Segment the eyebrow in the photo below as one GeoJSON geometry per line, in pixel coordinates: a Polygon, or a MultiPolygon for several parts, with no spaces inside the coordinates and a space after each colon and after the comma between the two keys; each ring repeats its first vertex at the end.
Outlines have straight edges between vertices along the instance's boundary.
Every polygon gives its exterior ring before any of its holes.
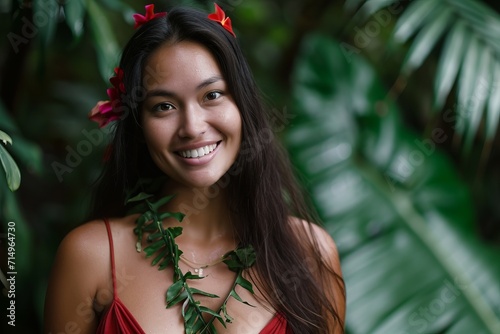
{"type": "Polygon", "coordinates": [[[222,77],[218,76],[214,76],[205,80],[199,84],[196,88],[196,90],[199,90],[209,85],[219,81],[223,80],[222,77]]]}
{"type": "MultiPolygon", "coordinates": [[[[152,97],[158,96],[163,97],[176,97],[177,95],[173,92],[161,89],[155,89],[148,91],[146,94],[146,99],[152,97]]],[[[223,80],[221,76],[213,76],[206,79],[196,86],[196,90],[198,91],[205,87],[217,82],[223,80]]]]}

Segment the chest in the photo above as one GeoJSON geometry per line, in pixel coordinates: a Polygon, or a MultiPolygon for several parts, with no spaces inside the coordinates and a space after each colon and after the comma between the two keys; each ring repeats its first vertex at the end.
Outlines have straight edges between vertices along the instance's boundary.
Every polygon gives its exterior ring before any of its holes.
{"type": "MultiPolygon", "coordinates": [[[[122,259],[116,258],[116,283],[117,295],[128,310],[146,333],[184,333],[184,326],[182,314],[182,302],[170,308],[166,308],[166,292],[173,283],[173,270],[169,268],[159,271],[157,266],[152,266],[150,259],[144,258],[144,254],[132,253],[122,259]]],[[[245,301],[253,306],[247,305],[238,301],[234,298],[228,296],[233,287],[236,274],[228,270],[226,264],[222,263],[204,270],[204,279],[191,279],[187,282],[190,288],[218,296],[213,298],[199,294],[192,295],[202,306],[217,312],[227,298],[226,312],[233,320],[224,328],[220,322],[215,319],[214,324],[219,334],[246,334],[258,334],[274,316],[274,311],[264,304],[258,295],[254,295],[239,286],[235,287],[235,292],[245,301]]],[[[194,270],[181,262],[180,269],[185,273],[194,270]]],[[[204,317],[207,321],[213,317],[206,313],[204,317]]]]}

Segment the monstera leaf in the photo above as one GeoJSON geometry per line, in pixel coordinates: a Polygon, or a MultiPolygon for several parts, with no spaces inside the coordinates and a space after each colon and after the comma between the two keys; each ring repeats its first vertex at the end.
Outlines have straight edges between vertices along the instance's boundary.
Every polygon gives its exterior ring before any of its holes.
{"type": "Polygon", "coordinates": [[[285,137],[293,161],[308,182],[307,186],[328,230],[338,244],[347,291],[347,332],[352,333],[500,333],[500,263],[497,258],[499,253],[479,240],[474,225],[474,212],[468,190],[446,156],[437,149],[437,144],[450,140],[442,129],[434,128],[430,138],[421,138],[405,127],[400,118],[396,104],[387,97],[387,92],[371,67],[359,57],[344,58],[340,45],[325,37],[310,36],[304,46],[294,71],[293,112],[297,121],[285,137]]]}

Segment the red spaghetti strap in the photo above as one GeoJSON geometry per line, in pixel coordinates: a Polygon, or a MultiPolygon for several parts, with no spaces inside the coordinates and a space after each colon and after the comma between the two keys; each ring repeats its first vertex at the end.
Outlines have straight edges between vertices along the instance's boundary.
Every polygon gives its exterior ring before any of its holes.
{"type": "Polygon", "coordinates": [[[113,240],[110,225],[108,219],[103,219],[105,223],[109,240],[113,287],[113,299],[109,307],[102,316],[96,331],[95,334],[146,334],[135,318],[117,296],[116,281],[113,240]]]}
{"type": "Polygon", "coordinates": [[[109,241],[110,251],[111,264],[112,274],[113,294],[113,298],[117,298],[116,285],[115,261],[114,258],[114,250],[112,234],[109,222],[107,218],[104,219],[104,220],[106,227],[109,241]]]}

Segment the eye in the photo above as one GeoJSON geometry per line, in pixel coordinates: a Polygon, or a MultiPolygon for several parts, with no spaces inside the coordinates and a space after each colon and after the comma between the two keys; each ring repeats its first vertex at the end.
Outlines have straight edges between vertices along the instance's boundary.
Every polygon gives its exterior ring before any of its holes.
{"type": "Polygon", "coordinates": [[[155,105],[152,110],[155,112],[169,111],[170,110],[174,109],[174,106],[172,104],[168,103],[160,103],[156,105],[155,105]]]}
{"type": "Polygon", "coordinates": [[[222,95],[222,93],[218,91],[211,91],[213,92],[209,92],[206,96],[205,99],[208,100],[214,100],[218,98],[222,95]]]}

